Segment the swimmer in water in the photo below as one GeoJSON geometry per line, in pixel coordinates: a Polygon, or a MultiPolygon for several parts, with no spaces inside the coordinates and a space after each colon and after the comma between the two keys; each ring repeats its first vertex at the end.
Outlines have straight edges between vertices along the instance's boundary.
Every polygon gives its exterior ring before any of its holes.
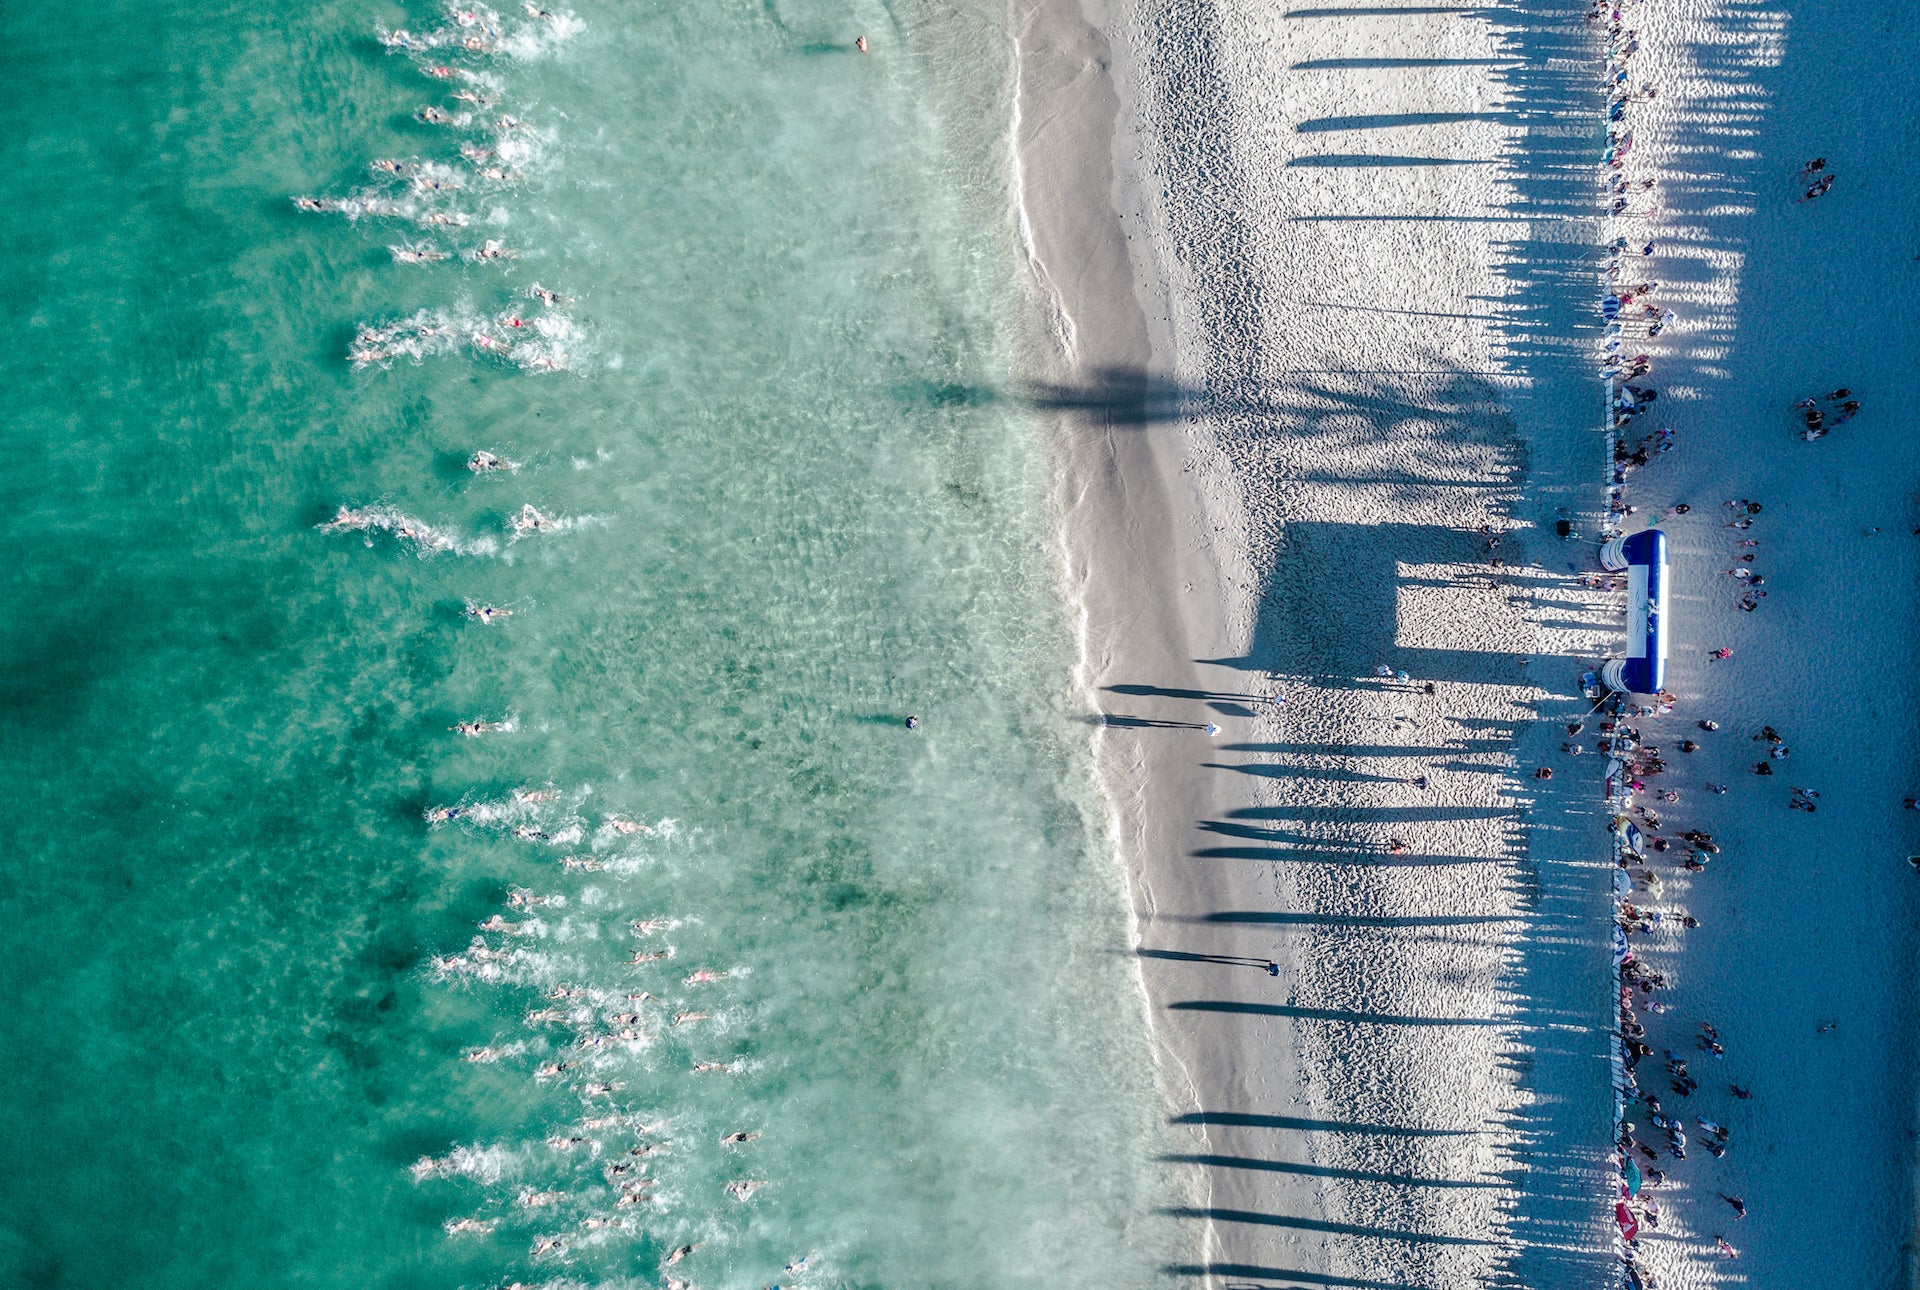
{"type": "Polygon", "coordinates": [[[727,973],[717,973],[711,970],[701,969],[684,978],[683,984],[690,985],[715,982],[725,979],[727,973]]]}
{"type": "Polygon", "coordinates": [[[570,1068],[570,1064],[563,1062],[551,1062],[541,1065],[535,1072],[536,1079],[542,1080],[556,1078],[570,1068]]]}
{"type": "Polygon", "coordinates": [[[534,1257],[539,1257],[549,1254],[564,1254],[566,1247],[564,1240],[556,1236],[537,1237],[532,1247],[531,1252],[534,1257]]]}
{"type": "Polygon", "coordinates": [[[674,1266],[699,1248],[702,1243],[695,1243],[681,1246],[672,1251],[665,1260],[663,1266],[674,1266]]]}
{"type": "Polygon", "coordinates": [[[474,720],[458,724],[450,729],[458,732],[467,737],[476,737],[495,732],[511,732],[512,722],[499,721],[474,720]]]}
{"type": "Polygon", "coordinates": [[[549,1008],[528,1011],[523,1018],[524,1024],[531,1025],[559,1024],[566,1020],[565,1015],[558,1009],[549,1008]]]}
{"type": "Polygon", "coordinates": [[[549,531],[555,527],[554,519],[543,514],[530,504],[524,504],[520,512],[512,519],[512,527],[516,533],[538,532],[549,531]]]}
{"type": "Polygon", "coordinates": [[[734,1069],[730,1064],[714,1062],[699,1062],[692,1067],[693,1073],[733,1073],[734,1069]]]}
{"type": "Polygon", "coordinates": [[[591,857],[581,856],[562,857],[563,868],[572,871],[595,872],[602,872],[606,869],[605,863],[591,857]]]}
{"type": "Polygon", "coordinates": [[[722,1146],[739,1145],[756,1139],[761,1135],[756,1131],[737,1131],[726,1135],[720,1140],[722,1146]]]}
{"type": "Polygon", "coordinates": [[[503,260],[516,258],[518,254],[496,239],[487,239],[480,247],[469,252],[470,258],[475,261],[503,260]]]}
{"type": "Polygon", "coordinates": [[[551,307],[561,307],[573,303],[572,298],[564,296],[559,293],[545,288],[536,283],[529,287],[529,296],[551,307]]]}
{"type": "Polygon", "coordinates": [[[491,97],[472,90],[463,89],[452,92],[451,97],[456,100],[470,103],[483,109],[492,107],[496,101],[491,97]]]}
{"type": "Polygon", "coordinates": [[[642,965],[667,958],[672,955],[672,949],[659,951],[645,952],[637,952],[626,961],[626,965],[642,965]]]}
{"type": "Polygon", "coordinates": [[[339,209],[338,203],[330,199],[320,199],[304,196],[297,196],[291,199],[298,210],[313,212],[321,212],[339,209]]]}
{"type": "Polygon", "coordinates": [[[440,262],[448,258],[445,251],[426,243],[413,244],[403,243],[401,244],[390,244],[388,248],[394,262],[398,264],[419,264],[440,262]]]}
{"type": "Polygon", "coordinates": [[[809,1269],[809,1262],[812,1256],[811,1251],[785,1266],[784,1271],[790,1275],[798,1275],[805,1272],[809,1269]]]}
{"type": "Polygon", "coordinates": [[[491,1232],[497,1224],[497,1220],[482,1220],[470,1217],[447,1220],[442,1226],[449,1236],[465,1234],[486,1234],[491,1232]]]}
{"type": "Polygon", "coordinates": [[[612,1082],[592,1083],[585,1086],[582,1091],[585,1096],[609,1096],[625,1087],[623,1082],[614,1081],[612,1082]]]}
{"type": "MultiPolygon", "coordinates": [[[[625,835],[639,834],[652,835],[655,831],[652,827],[619,817],[608,816],[607,822],[616,832],[625,835]]],[[[636,931],[640,930],[640,925],[635,923],[636,931]]]]}
{"type": "Polygon", "coordinates": [[[467,808],[456,806],[454,807],[441,807],[429,808],[425,813],[425,819],[430,823],[436,824],[448,822],[458,819],[465,815],[467,808]]]}
{"type": "MultiPolygon", "coordinates": [[[[470,222],[470,217],[460,212],[430,212],[421,217],[420,222],[430,225],[448,227],[466,227],[470,222]]],[[[426,329],[422,329],[422,334],[427,334],[426,329]]]]}
{"type": "Polygon", "coordinates": [[[414,163],[388,158],[376,159],[370,163],[370,169],[377,173],[406,174],[411,173],[415,167],[414,163]]]}
{"type": "Polygon", "coordinates": [[[522,7],[523,12],[537,21],[556,21],[556,16],[553,12],[542,9],[527,0],[523,0],[522,7]]]}
{"type": "Polygon", "coordinates": [[[763,1180],[737,1180],[726,1185],[725,1191],[736,1200],[744,1202],[748,1200],[761,1188],[768,1184],[763,1180]]]}
{"type": "Polygon", "coordinates": [[[477,605],[469,604],[466,610],[467,616],[485,624],[490,624],[497,620],[512,616],[512,611],[485,604],[477,605]]]}
{"type": "Polygon", "coordinates": [[[558,1190],[542,1191],[523,1190],[518,1197],[518,1203],[529,1208],[550,1206],[565,1198],[566,1193],[558,1190]]]}
{"type": "Polygon", "coordinates": [[[508,183],[520,183],[524,177],[517,172],[510,171],[496,166],[489,166],[478,169],[476,173],[482,178],[497,182],[508,183]]]}
{"type": "Polygon", "coordinates": [[[466,464],[469,471],[476,473],[485,473],[494,471],[515,469],[514,464],[506,461],[491,452],[480,450],[471,455],[466,464]]]}
{"type": "Polygon", "coordinates": [[[675,1014],[671,1024],[676,1027],[709,1018],[711,1014],[701,1011],[683,1011],[675,1014]]]}

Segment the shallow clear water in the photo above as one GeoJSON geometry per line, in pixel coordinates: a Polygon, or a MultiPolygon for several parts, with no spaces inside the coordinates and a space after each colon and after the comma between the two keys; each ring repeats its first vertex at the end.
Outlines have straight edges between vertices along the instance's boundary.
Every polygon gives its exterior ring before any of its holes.
{"type": "Polygon", "coordinates": [[[569,34],[509,13],[510,51],[384,51],[376,25],[434,32],[445,15],[356,3],[287,8],[114,3],[0,11],[13,79],[0,113],[7,305],[0,728],[11,786],[0,985],[12,1001],[0,1256],[10,1286],[659,1284],[666,1250],[702,1243],[673,1273],[699,1285],[1140,1285],[1168,1260],[1158,1119],[1117,874],[1104,845],[1071,683],[1075,642],[1054,590],[1043,438],[1006,388],[1027,330],[1007,188],[1008,44],[996,5],[587,4],[569,34]],[[465,85],[521,120],[496,164],[520,178],[405,198],[406,178],[368,173],[374,157],[447,161],[500,133],[412,120],[465,85]],[[365,190],[474,218],[465,229],[295,210],[288,198],[365,190]],[[374,341],[438,352],[351,368],[356,330],[422,316],[458,326],[374,341]],[[396,265],[385,247],[405,239],[457,253],[444,263],[396,265]],[[492,237],[518,258],[467,264],[456,255],[492,237]],[[476,476],[463,463],[482,448],[520,468],[476,476]],[[526,296],[535,281],[576,299],[553,310],[526,296]],[[468,739],[448,728],[478,718],[514,727],[468,739]],[[423,76],[436,63],[483,74],[486,83],[423,76]],[[513,610],[489,626],[466,617],[469,602],[513,610]],[[518,533],[525,505],[556,523],[518,533]]]}

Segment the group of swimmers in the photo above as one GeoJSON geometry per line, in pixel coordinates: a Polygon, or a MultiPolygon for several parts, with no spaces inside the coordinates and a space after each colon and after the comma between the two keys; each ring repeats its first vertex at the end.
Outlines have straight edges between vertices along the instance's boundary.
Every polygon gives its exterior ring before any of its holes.
{"type": "MultiPolygon", "coordinates": [[[[663,1033],[713,1021],[717,1014],[703,1007],[676,1005],[646,989],[594,989],[561,982],[547,986],[542,1004],[524,1013],[523,1023],[538,1036],[553,1027],[569,1028],[573,1035],[563,1054],[539,1062],[531,1074],[537,1083],[569,1083],[589,1107],[589,1117],[548,1137],[546,1145],[561,1153],[585,1147],[595,1161],[609,1148],[608,1133],[623,1144],[599,1172],[612,1191],[611,1212],[593,1198],[558,1189],[521,1188],[514,1202],[524,1210],[548,1210],[582,1199],[591,1209],[577,1224],[581,1232],[610,1227],[633,1230],[625,1211],[666,1204],[651,1168],[656,1158],[670,1153],[674,1139],[663,1136],[668,1124],[625,1113],[594,1113],[595,1102],[619,1099],[627,1085],[595,1071],[594,1055],[647,1046],[663,1033]]],[[[524,943],[546,930],[533,911],[567,904],[566,896],[513,886],[507,894],[507,911],[488,916],[466,951],[432,959],[435,971],[509,983],[547,976],[551,968],[519,945],[493,945],[490,935],[524,943]]],[[[501,800],[430,808],[424,815],[430,825],[457,823],[509,830],[515,838],[538,842],[576,840],[584,834],[575,822],[551,819],[552,812],[567,810],[557,789],[520,789],[501,800]]],[[[685,922],[679,918],[651,917],[631,921],[630,931],[643,945],[625,961],[631,967],[659,966],[676,956],[672,943],[662,940],[685,922]]],[[[486,1173],[486,1151],[458,1147],[446,1157],[423,1159],[412,1168],[416,1179],[486,1173]]],[[[652,825],[610,813],[601,817],[598,845],[614,838],[672,833],[670,820],[652,825]]],[[[465,1061],[495,1065],[545,1045],[524,1042],[491,1044],[464,1052],[465,1061]]],[[[572,1233],[537,1235],[529,1253],[536,1259],[566,1259],[572,1233]]],[[[680,975],[682,991],[720,985],[741,972],[703,968],[680,975]]],[[[764,1178],[737,1177],[723,1184],[721,1194],[743,1205],[769,1184],[764,1178]]],[[[491,1233],[501,1220],[468,1216],[446,1222],[448,1235],[491,1233]]],[[[693,1060],[688,1068],[695,1075],[732,1075],[745,1070],[743,1061],[693,1060]]],[[[759,1140],[759,1130],[734,1128],[719,1137],[720,1147],[731,1152],[759,1140]]],[[[663,1257],[662,1274],[699,1249],[698,1243],[677,1246],[663,1257]]],[[[811,1254],[786,1265],[789,1276],[806,1272],[811,1254]]]]}
{"type": "MultiPolygon", "coordinates": [[[[423,310],[403,320],[381,324],[366,324],[359,327],[348,349],[348,360],[357,370],[372,367],[388,368],[402,358],[417,364],[428,356],[469,348],[516,364],[524,369],[539,371],[568,371],[570,362],[566,347],[578,331],[565,316],[553,313],[533,315],[509,308],[491,316],[423,310]]],[[[535,283],[527,290],[527,296],[556,311],[571,302],[570,298],[535,283]]],[[[490,240],[472,254],[484,258],[510,257],[512,252],[490,240]]]]}
{"type": "MultiPolygon", "coordinates": [[[[458,107],[423,106],[415,116],[420,122],[458,129],[486,127],[494,136],[487,141],[462,141],[458,151],[464,166],[431,160],[380,158],[370,164],[376,176],[405,182],[404,193],[364,188],[346,197],[295,197],[295,207],[307,211],[407,220],[429,229],[462,229],[472,224],[472,216],[444,203],[476,182],[513,185],[524,179],[524,166],[538,155],[539,133],[518,117],[495,110],[502,87],[493,74],[421,58],[420,70],[429,78],[447,85],[458,107]]],[[[401,358],[417,363],[427,355],[467,348],[536,371],[568,371],[570,325],[559,319],[540,325],[510,310],[488,320],[461,318],[451,325],[422,315],[408,323],[362,327],[347,354],[354,368],[388,367],[401,358]]],[[[498,14],[486,7],[450,7],[446,26],[424,35],[381,29],[380,40],[390,48],[418,56],[447,48],[486,56],[503,50],[504,28],[498,14]]],[[[427,239],[398,240],[387,247],[395,265],[428,265],[453,259],[456,252],[427,239]]],[[[458,251],[459,258],[477,264],[517,260],[519,251],[498,238],[488,238],[458,251]]],[[[523,7],[535,26],[557,30],[573,21],[530,4],[523,7]]],[[[535,284],[527,294],[552,311],[571,303],[558,292],[535,284]]]]}
{"type": "MultiPolygon", "coordinates": [[[[422,122],[460,127],[487,120],[502,137],[492,146],[462,145],[468,170],[429,161],[385,159],[372,163],[375,174],[406,183],[404,194],[371,191],[340,199],[296,198],[300,209],[408,219],[432,228],[465,228],[470,217],[438,203],[477,182],[516,183],[527,149],[511,146],[529,134],[523,121],[494,112],[499,87],[490,76],[437,63],[423,69],[430,78],[450,83],[457,108],[422,108],[422,122]]],[[[710,1008],[671,1005],[647,990],[597,991],[559,982],[523,1020],[533,1035],[561,1025],[574,1032],[563,1054],[536,1064],[535,1081],[568,1083],[586,1104],[621,1099],[626,1084],[597,1070],[600,1055],[649,1044],[665,1031],[694,1032],[721,1015],[710,1008]]],[[[526,294],[546,311],[530,316],[511,309],[492,316],[424,311],[399,322],[361,327],[348,353],[357,368],[469,347],[540,371],[565,369],[569,297],[535,283],[526,294]]],[[[553,1150],[619,1151],[599,1172],[614,1196],[609,1208],[593,1193],[523,1187],[513,1201],[520,1210],[543,1213],[577,1202],[588,1211],[578,1219],[577,1234],[609,1228],[632,1229],[630,1214],[665,1203],[651,1163],[669,1148],[660,1123],[590,1111],[587,1118],[548,1139],[553,1150]]],[[[550,974],[552,964],[531,948],[546,929],[541,911],[566,904],[565,896],[516,887],[508,890],[507,910],[487,917],[466,950],[433,958],[435,970],[489,981],[522,982],[550,974]]],[[[579,822],[550,818],[563,808],[554,789],[528,789],[500,801],[433,806],[424,813],[428,825],[496,828],[523,842],[560,848],[585,838],[579,822]]],[[[448,48],[483,54],[502,48],[503,26],[489,9],[454,9],[447,28],[420,37],[404,31],[380,33],[388,47],[419,55],[448,48]]],[[[393,509],[344,506],[322,527],[328,531],[389,532],[426,550],[469,550],[473,545],[393,509]]],[[[673,946],[656,939],[679,923],[649,918],[632,927],[647,942],[626,961],[631,969],[664,964],[674,956],[673,946]]],[[[469,1148],[415,1166],[416,1178],[464,1173],[483,1178],[490,1166],[469,1148]]],[[[546,1046],[542,1040],[490,1043],[464,1052],[466,1062],[495,1066],[546,1046]]],[[[406,240],[389,248],[396,264],[432,264],[453,254],[430,241],[406,240]]],[[[567,523],[527,503],[508,519],[514,536],[548,532],[567,523]]],[[[655,834],[667,828],[608,814],[596,845],[655,834]]],[[[578,1235],[572,1230],[534,1236],[529,1252],[534,1259],[566,1260],[578,1235]]],[[[466,739],[512,732],[517,720],[508,717],[461,720],[450,729],[466,739]]],[[[719,990],[737,972],[703,968],[679,976],[683,991],[719,990]]],[[[721,1195],[746,1205],[769,1183],[763,1178],[740,1176],[725,1182],[721,1195]]],[[[449,1236],[490,1233],[502,1219],[468,1215],[445,1223],[449,1236]]],[[[512,260],[515,250],[490,238],[460,254],[471,262],[512,260]]],[[[465,463],[476,474],[516,471],[518,463],[482,449],[465,463]]],[[[465,616],[481,625],[496,625],[514,614],[510,607],[470,601],[465,616]]],[[[675,1246],[660,1259],[667,1286],[687,1286],[669,1272],[701,1248],[695,1241],[675,1246]]],[[[738,1060],[693,1060],[688,1073],[727,1076],[746,1069],[738,1060]]],[[[603,872],[608,862],[589,853],[561,859],[567,872],[603,872]]],[[[735,1127],[719,1140],[725,1151],[745,1150],[759,1131],[735,1127]]],[[[554,13],[523,5],[537,23],[558,23],[554,13]]],[[[810,1255],[789,1263],[788,1275],[806,1272],[810,1255]]]]}

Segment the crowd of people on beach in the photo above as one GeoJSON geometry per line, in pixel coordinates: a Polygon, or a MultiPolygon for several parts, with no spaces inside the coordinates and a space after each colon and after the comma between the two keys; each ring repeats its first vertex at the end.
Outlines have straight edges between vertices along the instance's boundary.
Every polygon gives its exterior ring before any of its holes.
{"type": "MultiPolygon", "coordinates": [[[[1584,754],[1586,738],[1604,759],[1614,853],[1614,957],[1617,976],[1616,1084],[1620,1099],[1614,1203],[1624,1278],[1638,1290],[1655,1290],[1659,1276],[1642,1256],[1644,1234],[1660,1231],[1664,1215],[1656,1195],[1674,1162],[1688,1160],[1690,1143],[1718,1160],[1728,1154],[1734,1133],[1717,1110],[1712,1118],[1693,1108],[1694,1098],[1750,1097],[1740,1085],[1711,1080],[1702,1068],[1726,1057],[1719,1032],[1710,1021],[1698,1022],[1691,1051],[1656,1050],[1643,1017],[1666,1014],[1667,977],[1640,953],[1634,940],[1665,931],[1683,933],[1700,925],[1691,913],[1663,905],[1663,881],[1655,857],[1690,875],[1704,872],[1721,850],[1710,832],[1680,827],[1668,818],[1683,809],[1670,756],[1690,756],[1702,747],[1697,736],[1676,740],[1670,755],[1651,734],[1652,724],[1672,714],[1679,700],[1669,691],[1643,698],[1608,691],[1592,671],[1582,683],[1594,705],[1586,720],[1569,723],[1564,752],[1584,754]],[[1664,1095],[1645,1079],[1643,1063],[1657,1054],[1666,1083],[1664,1095]]],[[[1594,3],[1587,21],[1605,24],[1608,143],[1601,165],[1618,231],[1610,246],[1601,309],[1609,331],[1601,358],[1614,444],[1603,537],[1618,536],[1637,509],[1629,500],[1629,478],[1677,448],[1668,428],[1638,429],[1660,395],[1649,379],[1656,359],[1649,344],[1677,322],[1677,314],[1653,300],[1661,286],[1646,270],[1659,251],[1654,231],[1656,178],[1632,175],[1635,107],[1657,99],[1657,86],[1633,80],[1633,60],[1641,41],[1627,14],[1637,5],[1594,3]]],[[[1758,540],[1747,536],[1763,506],[1743,498],[1728,504],[1737,544],[1728,574],[1740,583],[1740,608],[1752,612],[1767,592],[1754,564],[1758,540]]],[[[1745,1201],[1721,1190],[1722,1218],[1745,1218],[1745,1201]]],[[[1712,1257],[1736,1258],[1738,1249],[1721,1233],[1711,1246],[1712,1257]]],[[[1623,584],[1613,575],[1589,574],[1586,583],[1614,591],[1623,584]]],[[[1682,502],[1668,509],[1668,517],[1686,514],[1692,507],[1682,502]]],[[[1696,734],[1709,735],[1720,727],[1703,719],[1696,734]]],[[[1708,793],[1724,792],[1726,786],[1708,783],[1708,793]]]]}
{"type": "MultiPolygon", "coordinates": [[[[664,1157],[708,1150],[732,1159],[750,1158],[760,1129],[735,1123],[706,1144],[668,1136],[668,1119],[636,1109],[627,1078],[660,1062],[656,1048],[669,1039],[715,1046],[729,1021],[726,999],[751,969],[707,967],[676,973],[673,933],[692,920],[655,916],[632,919],[616,934],[632,937],[634,948],[619,965],[595,963],[573,946],[559,947],[548,922],[573,902],[567,891],[514,885],[461,952],[433,956],[430,969],[439,980],[535,992],[519,1033],[465,1050],[465,1063],[504,1069],[525,1065],[530,1085],[577,1096],[582,1113],[536,1146],[459,1146],[413,1165],[415,1180],[459,1177],[482,1184],[495,1194],[482,1211],[447,1219],[447,1236],[473,1239],[518,1226],[531,1232],[530,1260],[567,1263],[613,1236],[644,1236],[644,1217],[680,1206],[655,1169],[664,1157]]],[[[422,107],[416,120],[476,135],[459,144],[458,161],[384,158],[372,163],[376,184],[343,198],[295,198],[301,210],[404,221],[431,232],[454,233],[473,222],[455,203],[477,190],[505,193],[540,159],[546,135],[498,108],[507,86],[487,60],[535,54],[578,28],[577,20],[526,4],[526,22],[511,27],[489,8],[455,5],[431,31],[379,30],[380,43],[450,90],[454,107],[422,107]]],[[[543,785],[493,800],[469,798],[425,810],[425,826],[499,838],[556,855],[556,874],[622,876],[635,871],[678,833],[672,819],[648,823],[606,811],[593,820],[580,808],[586,796],[543,785]]],[[[528,371],[565,371],[577,333],[567,313],[571,298],[534,282],[524,294],[537,308],[422,310],[408,318],[359,328],[347,356],[357,369],[461,351],[491,356],[528,371]]],[[[497,539],[442,530],[390,506],[343,506],[320,530],[396,537],[419,553],[496,554],[497,539]]],[[[415,237],[389,247],[395,264],[424,265],[459,258],[473,264],[512,264],[518,251],[491,237],[460,250],[415,237]]],[[[508,541],[590,522],[553,516],[527,504],[507,518],[508,541]]],[[[744,1073],[746,1062],[696,1048],[684,1062],[684,1078],[707,1080],[744,1073]]],[[[449,732],[469,741],[512,736],[520,723],[510,715],[457,720],[449,732]]],[[[660,1273],[668,1290],[692,1290],[678,1270],[703,1244],[685,1241],[661,1252],[660,1273]]],[[[740,1167],[712,1200],[748,1205],[769,1182],[740,1167]]],[[[482,449],[465,461],[474,476],[512,475],[522,464],[482,449]]],[[[470,600],[464,617],[481,627],[497,627],[515,616],[512,607],[470,600]]],[[[802,1255],[784,1268],[788,1278],[805,1275],[816,1256],[802,1255]]]]}
{"type": "MultiPolygon", "coordinates": [[[[504,56],[529,56],[572,34],[578,21],[523,2],[527,22],[511,31],[498,13],[482,6],[452,6],[443,26],[423,33],[379,28],[378,39],[386,49],[405,55],[425,77],[446,87],[455,109],[426,104],[413,115],[416,122],[466,133],[454,156],[441,160],[383,157],[369,163],[375,182],[344,197],[297,196],[292,201],[298,210],[408,223],[428,234],[456,234],[474,224],[474,215],[457,204],[475,193],[499,197],[519,184],[544,155],[549,136],[528,121],[497,109],[506,92],[503,77],[483,64],[504,56]]],[[[530,314],[517,306],[485,313],[468,308],[420,311],[408,319],[359,327],[347,356],[354,368],[389,367],[401,359],[417,364],[432,355],[465,352],[540,372],[569,371],[580,337],[563,294],[534,282],[523,294],[542,308],[530,314]]],[[[453,249],[426,236],[403,237],[386,248],[396,265],[429,265],[457,258],[471,264],[505,264],[518,260],[520,250],[493,236],[453,249]]]]}
{"type": "MultiPolygon", "coordinates": [[[[1623,1276],[1637,1290],[1654,1290],[1660,1279],[1642,1254],[1645,1236],[1661,1230],[1664,1215],[1656,1194],[1676,1162],[1689,1160],[1689,1141],[1716,1161],[1728,1155],[1735,1134],[1726,1120],[1755,1094],[1740,1083],[1710,1074],[1728,1053],[1712,1021],[1698,1020],[1689,1041],[1657,1048],[1647,1020],[1668,1013],[1666,975],[1647,960],[1637,939],[1698,928],[1694,915],[1663,903],[1662,864],[1689,875],[1706,873],[1722,850],[1710,832],[1671,819],[1685,809],[1677,767],[1650,728],[1679,704],[1670,691],[1647,697],[1608,692],[1593,672],[1582,681],[1593,704],[1587,721],[1570,723],[1564,752],[1582,754],[1587,735],[1605,760],[1616,873],[1614,945],[1618,998],[1616,1066],[1619,1103],[1614,1214],[1620,1232],[1623,1276]],[[1647,1077],[1648,1059],[1657,1057],[1658,1076],[1647,1077]],[[1727,1111],[1698,1106],[1723,1100],[1727,1111]]],[[[1629,500],[1630,477],[1677,447],[1670,428],[1637,429],[1660,395],[1648,380],[1657,356],[1638,350],[1676,322],[1675,313],[1652,303],[1659,286],[1646,269],[1659,250],[1653,229],[1657,208],[1635,209],[1634,198],[1655,189],[1655,178],[1632,176],[1634,106],[1655,100],[1656,86],[1633,83],[1632,66],[1640,35],[1628,22],[1637,0],[1594,4],[1587,19],[1607,29],[1608,147],[1601,163],[1616,220],[1601,308],[1609,332],[1602,358],[1614,447],[1603,538],[1618,536],[1637,509],[1629,500]]],[[[1770,590],[1757,566],[1764,503],[1747,497],[1724,502],[1731,549],[1723,574],[1737,583],[1737,608],[1755,612],[1770,590]]],[[[1713,1213],[1686,1226],[1697,1232],[1718,1230],[1701,1255],[1719,1260],[1740,1257],[1724,1226],[1749,1213],[1742,1197],[1690,1177],[1693,1194],[1713,1198],[1713,1213]]],[[[1811,443],[1851,420],[1862,408],[1849,387],[1793,404],[1801,436],[1811,443]]],[[[1751,739],[1764,747],[1750,765],[1755,776],[1774,777],[1784,772],[1792,747],[1775,727],[1763,724],[1751,739]]],[[[1700,718],[1687,736],[1670,742],[1679,759],[1697,753],[1721,728],[1717,720],[1700,718]]],[[[1803,201],[1824,196],[1834,183],[1824,157],[1802,170],[1803,201]]],[[[1818,789],[1790,784],[1786,806],[1810,814],[1821,806],[1818,789]]],[[[1614,591],[1621,584],[1613,575],[1588,574],[1586,584],[1614,591]]],[[[1691,784],[1711,797],[1729,792],[1729,785],[1702,779],[1691,784]]],[[[1683,501],[1665,509],[1667,519],[1687,514],[1692,508],[1683,501]]],[[[1715,662],[1733,658],[1731,646],[1709,652],[1715,662]]],[[[1655,1028],[1671,1033],[1670,1022],[1654,1021],[1655,1028]]]]}

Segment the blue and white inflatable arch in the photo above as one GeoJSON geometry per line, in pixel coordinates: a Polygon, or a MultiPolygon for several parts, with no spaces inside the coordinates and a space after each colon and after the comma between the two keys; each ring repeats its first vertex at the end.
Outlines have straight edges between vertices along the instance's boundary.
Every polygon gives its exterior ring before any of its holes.
{"type": "Polygon", "coordinates": [[[1655,528],[1606,542],[1601,551],[1601,563],[1610,571],[1627,573],[1627,637],[1625,657],[1609,660],[1602,669],[1602,681],[1612,690],[1654,695],[1663,689],[1668,646],[1667,577],[1667,543],[1664,533],[1655,528]]]}

